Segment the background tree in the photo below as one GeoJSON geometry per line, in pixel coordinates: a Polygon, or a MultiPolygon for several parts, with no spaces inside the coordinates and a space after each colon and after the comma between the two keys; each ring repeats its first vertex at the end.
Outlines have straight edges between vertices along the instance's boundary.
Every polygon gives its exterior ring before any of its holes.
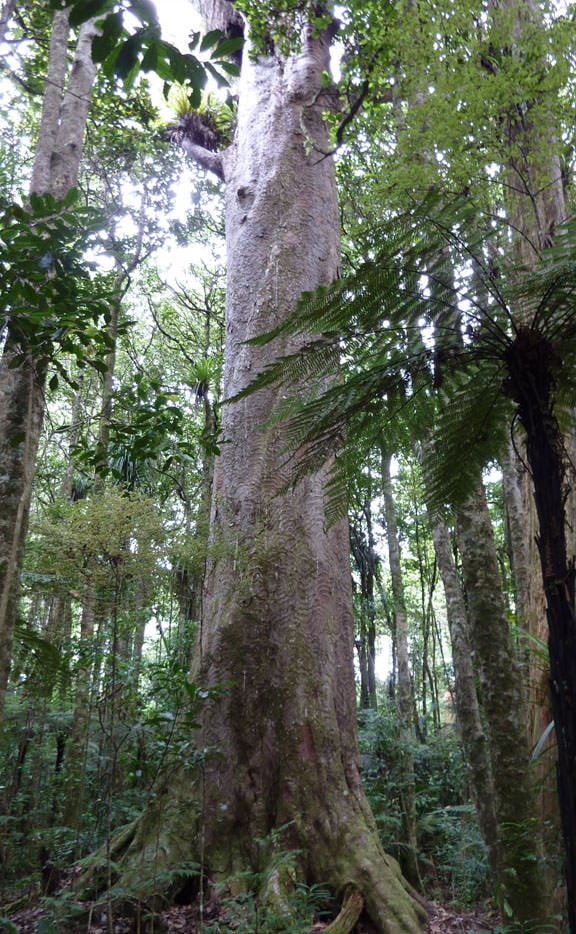
{"type": "MultiPolygon", "coordinates": [[[[0,704],[3,704],[10,663],[12,642],[15,621],[19,571],[21,566],[36,455],[44,412],[44,392],[50,350],[36,348],[21,326],[16,308],[8,308],[9,323],[0,364],[0,395],[2,399],[0,429],[0,455],[3,503],[0,545],[0,566],[2,570],[0,597],[0,704]]],[[[66,9],[54,14],[39,136],[35,155],[31,189],[34,195],[51,195],[54,209],[77,181],[85,126],[95,72],[91,56],[91,43],[96,33],[94,24],[89,21],[81,29],[67,84],[64,91],[69,64],[68,55],[69,14],[66,9]]],[[[58,283],[52,283],[52,257],[44,267],[44,280],[28,286],[33,293],[44,287],[45,294],[57,288],[58,283]]],[[[41,270],[43,259],[50,253],[43,253],[36,258],[41,270]]]]}

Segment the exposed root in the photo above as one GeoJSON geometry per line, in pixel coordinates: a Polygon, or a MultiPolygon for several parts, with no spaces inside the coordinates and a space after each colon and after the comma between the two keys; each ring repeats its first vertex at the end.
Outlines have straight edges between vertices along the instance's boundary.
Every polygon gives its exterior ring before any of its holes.
{"type": "Polygon", "coordinates": [[[115,860],[125,852],[134,839],[140,819],[136,818],[113,837],[109,844],[105,844],[93,854],[85,871],[78,877],[73,886],[76,891],[84,894],[101,882],[103,873],[107,870],[109,862],[115,860]]]}
{"type": "Polygon", "coordinates": [[[357,922],[364,907],[364,900],[358,889],[351,887],[345,893],[341,910],[336,918],[325,930],[325,934],[350,934],[357,922]]]}

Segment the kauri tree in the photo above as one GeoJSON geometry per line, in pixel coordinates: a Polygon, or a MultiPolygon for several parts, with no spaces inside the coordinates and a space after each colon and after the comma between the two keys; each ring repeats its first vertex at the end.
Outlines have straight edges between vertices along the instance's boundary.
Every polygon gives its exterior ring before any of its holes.
{"type": "MultiPolygon", "coordinates": [[[[273,868],[277,847],[296,853],[295,871],[306,883],[325,882],[346,899],[347,918],[337,930],[351,930],[363,907],[378,931],[392,934],[422,930],[426,915],[392,860],[384,854],[361,784],[358,762],[348,530],[344,521],[327,528],[325,509],[326,470],[311,474],[294,487],[300,453],[287,455],[286,430],[268,423],[283,390],[267,386],[262,392],[224,407],[220,453],[215,464],[211,524],[212,544],[205,585],[202,620],[192,671],[193,680],[210,698],[202,709],[193,758],[177,776],[166,770],[143,819],[113,847],[113,857],[122,861],[121,882],[142,894],[162,888],[182,864],[199,863],[203,886],[249,871],[268,881],[261,895],[284,907],[294,877],[273,868]]],[[[228,269],[224,394],[230,399],[242,391],[257,372],[279,354],[297,350],[303,338],[292,338],[271,349],[254,348],[247,340],[278,325],[294,308],[302,292],[329,283],[338,275],[339,227],[333,160],[323,154],[329,147],[324,117],[331,95],[326,88],[333,21],[329,10],[312,3],[285,3],[283,42],[264,5],[251,4],[246,17],[225,0],[198,3],[208,26],[236,36],[250,22],[257,23],[258,43],[246,42],[241,69],[237,123],[233,143],[222,152],[206,150],[182,133],[177,138],[189,154],[224,180],[228,269]]]]}

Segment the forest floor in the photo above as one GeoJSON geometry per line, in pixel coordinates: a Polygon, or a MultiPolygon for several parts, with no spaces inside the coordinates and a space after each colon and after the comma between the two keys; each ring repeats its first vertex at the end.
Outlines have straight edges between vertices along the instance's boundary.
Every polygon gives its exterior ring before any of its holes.
{"type": "MultiPolygon", "coordinates": [[[[497,913],[484,907],[475,911],[458,911],[435,904],[431,906],[428,934],[486,934],[500,930],[500,922],[497,913]]],[[[64,922],[61,926],[42,925],[47,919],[42,905],[39,904],[14,913],[9,917],[15,929],[5,928],[0,921],[0,934],[16,934],[37,934],[41,929],[60,934],[109,934],[110,928],[107,918],[101,917],[97,923],[83,924],[79,926],[73,922],[68,923],[64,922]]],[[[192,906],[175,906],[164,911],[154,919],[154,934],[199,934],[196,909],[192,906]]],[[[133,934],[137,930],[143,932],[149,929],[143,926],[136,927],[135,919],[119,918],[114,920],[112,927],[113,934],[133,934]]],[[[355,929],[356,934],[373,934],[373,930],[360,923],[355,929]]],[[[221,932],[235,930],[234,926],[226,927],[221,920],[218,926],[214,925],[213,930],[221,932]]],[[[319,924],[312,929],[311,934],[319,934],[326,929],[327,925],[319,924]]],[[[205,932],[211,928],[204,927],[205,932]]]]}

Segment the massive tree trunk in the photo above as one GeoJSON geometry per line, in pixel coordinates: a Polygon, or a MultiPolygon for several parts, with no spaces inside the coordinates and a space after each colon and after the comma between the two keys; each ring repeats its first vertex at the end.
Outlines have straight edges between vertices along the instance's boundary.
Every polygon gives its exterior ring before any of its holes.
{"type": "MultiPolygon", "coordinates": [[[[194,680],[204,689],[228,685],[203,708],[196,744],[196,769],[186,770],[178,781],[168,774],[127,853],[125,883],[139,883],[159,870],[191,859],[200,861],[205,884],[247,869],[262,879],[273,866],[277,848],[298,851],[298,873],[309,882],[325,882],[341,893],[350,884],[363,897],[367,913],[380,932],[417,932],[425,923],[422,910],[409,894],[395,862],[384,855],[360,781],[357,750],[348,529],[343,522],[327,530],[324,512],[325,473],[308,476],[296,488],[290,485],[298,455],[286,455],[286,430],[267,423],[282,392],[276,386],[224,407],[221,452],[215,464],[212,512],[212,545],[205,586],[203,617],[192,672],[194,680]]],[[[288,347],[261,348],[245,344],[247,339],[275,327],[294,307],[301,293],[335,278],[339,259],[339,228],[333,162],[314,149],[315,142],[327,149],[327,135],[323,120],[322,72],[329,68],[328,41],[305,29],[300,52],[286,58],[277,49],[263,57],[244,51],[235,142],[212,167],[225,178],[228,273],[224,391],[228,399],[240,392],[274,355],[288,347]]],[[[278,873],[268,875],[268,897],[283,886],[278,873]]],[[[222,0],[208,5],[219,14],[231,7],[222,0]]]]}
{"type": "MultiPolygon", "coordinates": [[[[0,519],[0,729],[2,724],[5,694],[10,668],[20,573],[38,445],[44,416],[45,400],[44,391],[48,366],[47,358],[38,356],[11,333],[10,325],[0,364],[0,498],[3,504],[0,519]],[[15,354],[23,355],[23,362],[13,367],[15,354]]],[[[95,72],[91,57],[91,42],[96,30],[92,22],[85,23],[81,28],[67,86],[63,92],[68,60],[68,11],[57,11],[54,16],[39,138],[36,151],[31,190],[38,194],[49,193],[60,200],[77,181],[85,126],[95,72]]]]}

